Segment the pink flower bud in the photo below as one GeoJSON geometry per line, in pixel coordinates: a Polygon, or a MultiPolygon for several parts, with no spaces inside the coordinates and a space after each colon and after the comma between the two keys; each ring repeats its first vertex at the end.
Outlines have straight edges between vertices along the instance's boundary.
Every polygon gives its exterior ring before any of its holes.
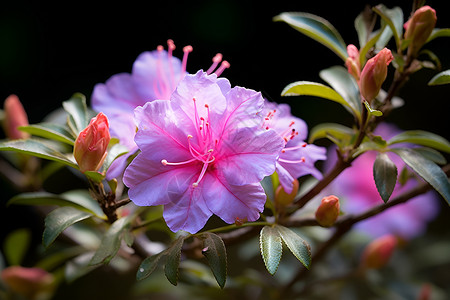
{"type": "Polygon", "coordinates": [[[425,43],[435,27],[437,19],[435,10],[428,6],[423,6],[414,12],[413,16],[404,24],[405,31],[404,36],[405,40],[411,40],[408,48],[408,55],[416,55],[418,51],[425,43]]]}
{"type": "Polygon", "coordinates": [[[11,266],[1,271],[1,278],[6,284],[10,290],[16,294],[21,295],[29,299],[37,299],[43,295],[50,293],[53,289],[54,278],[53,275],[40,268],[28,268],[17,266],[11,266]]]}
{"type": "Polygon", "coordinates": [[[382,84],[385,80],[387,76],[387,67],[392,60],[393,60],[393,56],[390,50],[386,48],[384,48],[375,56],[367,61],[361,73],[360,82],[360,88],[361,94],[366,101],[370,102],[377,96],[381,88],[382,84]]]}
{"type": "Polygon", "coordinates": [[[393,252],[397,245],[397,238],[394,236],[389,234],[378,238],[371,242],[365,249],[362,255],[361,261],[362,265],[366,268],[379,269],[387,264],[393,252]]]}
{"type": "Polygon", "coordinates": [[[11,95],[5,100],[4,105],[5,116],[4,123],[4,128],[6,136],[10,139],[21,139],[28,138],[29,134],[25,132],[19,130],[17,127],[29,125],[27,115],[19,99],[16,95],[11,95]]]}
{"type": "Polygon", "coordinates": [[[347,67],[349,73],[359,82],[361,69],[359,57],[360,59],[360,56],[359,51],[355,45],[351,44],[347,46],[347,49],[348,57],[345,63],[347,67]]]}
{"type": "Polygon", "coordinates": [[[102,113],[100,112],[96,117],[92,118],[89,125],[79,134],[75,142],[74,149],[74,156],[79,166],[81,172],[83,173],[87,171],[97,171],[100,167],[106,157],[106,151],[110,140],[109,125],[107,117],[102,113]]]}
{"type": "Polygon", "coordinates": [[[337,219],[340,213],[340,207],[339,200],[335,195],[331,195],[323,198],[320,205],[316,211],[315,216],[317,221],[321,226],[325,227],[329,227],[333,225],[337,219]]]}
{"type": "Polygon", "coordinates": [[[286,192],[281,185],[278,186],[275,192],[275,203],[279,206],[286,206],[292,203],[294,199],[298,192],[299,187],[299,183],[297,179],[295,179],[293,183],[293,189],[291,193],[290,194],[286,193],[286,192]]]}

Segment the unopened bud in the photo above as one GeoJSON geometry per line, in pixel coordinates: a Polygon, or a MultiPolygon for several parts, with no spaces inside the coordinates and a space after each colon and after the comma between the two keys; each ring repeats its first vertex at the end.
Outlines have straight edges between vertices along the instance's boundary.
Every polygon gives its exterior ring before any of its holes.
{"type": "Polygon", "coordinates": [[[417,299],[418,300],[430,300],[432,295],[432,288],[430,284],[426,283],[422,285],[419,295],[417,299]]]}
{"type": "Polygon", "coordinates": [[[393,56],[390,50],[386,48],[384,48],[375,56],[367,61],[361,73],[360,80],[360,88],[361,94],[366,101],[370,102],[377,96],[381,88],[381,87],[387,76],[387,67],[392,60],[393,60],[393,56]]]}
{"type": "Polygon", "coordinates": [[[359,82],[361,69],[360,62],[360,56],[359,51],[355,45],[351,44],[347,46],[348,59],[347,57],[345,64],[347,68],[349,73],[359,82]]]}
{"type": "Polygon", "coordinates": [[[408,55],[412,55],[415,56],[419,50],[425,43],[435,27],[437,19],[435,10],[429,6],[423,6],[415,11],[412,17],[404,24],[405,32],[404,36],[405,40],[410,40],[410,43],[408,47],[408,55]]]}
{"type": "Polygon", "coordinates": [[[376,239],[369,244],[365,249],[362,255],[361,260],[362,265],[366,268],[379,269],[383,267],[388,263],[391,256],[393,252],[397,245],[397,238],[394,236],[389,234],[376,239]]]}
{"type": "Polygon", "coordinates": [[[299,187],[299,183],[297,179],[294,179],[292,192],[288,194],[281,185],[278,186],[275,192],[275,203],[279,206],[286,206],[291,204],[296,196],[298,192],[299,187]]]}
{"type": "Polygon", "coordinates": [[[18,129],[21,126],[25,126],[29,124],[28,120],[27,115],[19,99],[16,95],[11,95],[5,100],[4,105],[5,118],[4,121],[4,128],[6,136],[10,139],[21,139],[28,138],[29,134],[18,129]]]}
{"type": "Polygon", "coordinates": [[[1,278],[6,284],[11,291],[28,299],[39,299],[42,295],[50,293],[53,289],[54,278],[53,275],[42,269],[38,268],[28,268],[17,266],[11,266],[1,271],[1,278]]]}
{"type": "Polygon", "coordinates": [[[337,219],[340,213],[340,207],[339,200],[335,195],[331,195],[323,198],[320,205],[316,211],[315,216],[317,221],[321,226],[325,227],[329,227],[333,225],[337,219]]]}
{"type": "Polygon", "coordinates": [[[75,142],[74,149],[74,156],[77,162],[81,172],[92,171],[97,171],[100,167],[106,157],[107,152],[106,151],[110,140],[109,125],[107,117],[102,113],[100,112],[96,117],[92,118],[89,125],[79,134],[75,142]]]}

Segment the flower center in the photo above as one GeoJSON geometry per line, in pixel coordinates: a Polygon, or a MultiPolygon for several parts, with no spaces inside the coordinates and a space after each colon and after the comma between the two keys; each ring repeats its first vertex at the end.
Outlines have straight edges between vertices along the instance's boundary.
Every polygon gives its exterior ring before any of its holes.
{"type": "Polygon", "coordinates": [[[189,151],[192,157],[186,161],[178,162],[168,162],[165,158],[161,162],[163,165],[168,166],[166,165],[176,166],[199,162],[203,164],[199,175],[197,181],[192,184],[194,188],[198,186],[200,182],[206,173],[208,166],[212,164],[216,159],[213,154],[218,143],[217,139],[213,140],[213,136],[210,124],[210,116],[209,105],[205,103],[206,113],[206,117],[200,116],[197,107],[196,99],[193,97],[194,109],[194,115],[197,139],[198,141],[198,150],[191,144],[192,135],[188,135],[187,138],[189,151]]]}

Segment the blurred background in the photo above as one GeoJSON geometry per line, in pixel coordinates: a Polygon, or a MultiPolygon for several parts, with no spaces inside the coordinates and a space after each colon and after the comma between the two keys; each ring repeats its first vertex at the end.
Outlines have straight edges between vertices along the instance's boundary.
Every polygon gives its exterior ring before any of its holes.
{"type": "MultiPolygon", "coordinates": [[[[110,76],[122,72],[130,72],[135,58],[144,51],[153,50],[160,44],[166,47],[166,39],[173,39],[177,47],[173,55],[181,58],[184,45],[192,45],[194,50],[189,57],[187,69],[192,73],[209,67],[213,56],[219,51],[232,66],[222,74],[233,84],[246,87],[262,92],[265,97],[272,101],[289,103],[295,115],[305,120],[310,128],[322,122],[335,122],[348,125],[352,122],[350,115],[338,105],[319,98],[303,97],[281,98],[280,93],[287,84],[300,80],[323,82],[318,75],[320,70],[337,64],[342,65],[342,60],[324,46],[301,34],[286,24],[273,22],[272,18],[282,12],[291,11],[309,12],[323,17],[333,24],[348,44],[358,44],[353,22],[366,4],[373,5],[383,3],[388,7],[401,6],[407,20],[413,1],[282,1],[213,0],[169,1],[128,1],[97,3],[90,1],[61,2],[55,5],[47,1],[3,1],[0,5],[0,100],[16,93],[24,105],[31,123],[37,123],[77,92],[84,93],[89,103],[94,84],[105,82],[110,76]]],[[[394,122],[403,130],[421,129],[431,131],[450,139],[448,109],[450,85],[430,87],[425,85],[438,71],[424,69],[413,75],[399,94],[406,102],[405,106],[393,112],[388,120],[394,122]]],[[[37,233],[32,237],[35,244],[39,244],[43,221],[27,207],[5,207],[5,202],[16,192],[1,182],[0,219],[0,242],[11,229],[27,226],[35,228],[37,233]]],[[[443,70],[450,69],[450,38],[439,38],[427,45],[441,60],[443,70]]],[[[448,239],[450,209],[442,200],[442,213],[429,227],[430,232],[448,239]]],[[[437,28],[450,28],[450,15],[445,2],[436,0],[426,2],[437,11],[437,28]]],[[[62,192],[65,186],[59,186],[62,192]]],[[[71,186],[79,184],[71,182],[71,186]]]]}

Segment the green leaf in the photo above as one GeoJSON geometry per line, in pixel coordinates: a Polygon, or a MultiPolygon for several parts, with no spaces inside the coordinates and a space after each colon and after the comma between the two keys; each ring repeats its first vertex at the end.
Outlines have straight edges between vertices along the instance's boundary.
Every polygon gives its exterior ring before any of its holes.
{"type": "Polygon", "coordinates": [[[385,6],[383,4],[379,4],[372,9],[382,18],[382,20],[388,25],[392,32],[397,45],[397,49],[400,49],[400,40],[403,34],[403,12],[400,7],[396,7],[389,9],[385,6]]]}
{"type": "Polygon", "coordinates": [[[376,187],[383,201],[386,203],[389,199],[395,187],[397,180],[397,169],[396,165],[392,162],[386,153],[378,153],[373,166],[373,175],[376,187]]]}
{"type": "Polygon", "coordinates": [[[372,33],[369,40],[360,50],[360,66],[364,66],[366,59],[367,54],[371,48],[372,49],[374,47],[386,31],[386,29],[390,30],[384,22],[382,28],[372,33]]]}
{"type": "Polygon", "coordinates": [[[450,206],[450,184],[446,174],[443,171],[438,165],[411,149],[405,148],[396,148],[390,150],[398,155],[399,155],[404,162],[420,176],[426,181],[437,191],[438,191],[447,202],[450,206]]]}
{"type": "Polygon", "coordinates": [[[435,85],[440,85],[449,84],[450,82],[450,69],[441,72],[435,75],[428,83],[428,85],[434,86],[435,85]]]}
{"type": "Polygon", "coordinates": [[[28,250],[31,240],[31,233],[29,229],[21,228],[13,231],[7,235],[3,243],[3,252],[7,261],[9,265],[21,265],[24,258],[28,250]]]}
{"type": "Polygon", "coordinates": [[[341,146],[349,143],[355,133],[353,129],[340,124],[334,123],[323,123],[317,125],[310,130],[309,143],[313,143],[316,140],[322,138],[328,138],[331,136],[334,140],[338,141],[341,146]]]}
{"type": "Polygon", "coordinates": [[[388,141],[388,145],[393,145],[399,143],[410,143],[433,148],[437,150],[443,151],[449,153],[450,153],[450,142],[441,136],[433,133],[421,130],[412,130],[410,131],[405,131],[393,137],[388,141]]]}
{"type": "Polygon", "coordinates": [[[175,242],[170,248],[166,249],[167,260],[166,261],[164,268],[165,275],[169,282],[176,286],[178,282],[178,268],[179,268],[181,252],[184,241],[184,237],[180,237],[175,242]]]}
{"type": "Polygon", "coordinates": [[[139,267],[138,271],[136,275],[136,279],[139,281],[144,279],[151,275],[158,265],[159,262],[161,258],[165,256],[165,251],[163,251],[159,253],[151,256],[144,259],[139,267]]]}
{"type": "Polygon", "coordinates": [[[447,161],[446,159],[441,153],[434,149],[426,147],[415,147],[417,148],[413,148],[413,150],[428,159],[438,164],[443,165],[447,163],[447,161]]]}
{"type": "Polygon", "coordinates": [[[43,234],[42,241],[44,246],[48,247],[61,233],[63,231],[70,226],[78,222],[86,219],[92,216],[92,214],[79,210],[73,207],[68,206],[58,208],[49,213],[45,219],[45,228],[43,234]]]}
{"type": "Polygon", "coordinates": [[[340,57],[344,62],[347,57],[346,44],[341,36],[331,23],[320,17],[312,14],[300,12],[286,12],[274,17],[274,21],[282,21],[288,24],[292,27],[300,32],[322,44],[330,49],[340,57]]]}
{"type": "Polygon", "coordinates": [[[15,196],[8,201],[7,205],[54,205],[64,207],[69,206],[88,213],[93,214],[100,218],[104,219],[106,218],[97,202],[94,200],[92,198],[87,190],[72,190],[59,195],[45,192],[37,192],[23,193],[15,196]]]}
{"type": "Polygon", "coordinates": [[[34,124],[26,126],[19,127],[20,130],[31,134],[37,136],[62,142],[70,145],[74,145],[75,139],[76,137],[73,136],[72,132],[68,131],[66,127],[58,124],[48,123],[37,123],[39,124],[34,124]]]}
{"type": "Polygon", "coordinates": [[[365,106],[369,114],[369,115],[373,116],[378,117],[382,116],[383,114],[382,112],[378,110],[372,109],[369,103],[365,99],[364,104],[365,106]]]}
{"type": "Polygon", "coordinates": [[[52,145],[44,140],[29,138],[31,139],[12,140],[0,142],[0,151],[13,151],[27,154],[41,158],[59,162],[74,168],[78,170],[78,165],[71,159],[70,159],[64,154],[55,149],[52,145]]]}
{"type": "Polygon", "coordinates": [[[115,221],[106,232],[103,237],[100,246],[97,250],[89,263],[91,266],[101,264],[105,264],[109,262],[116,254],[120,247],[124,232],[129,229],[131,220],[132,219],[128,217],[121,218],[115,221]]]}
{"type": "Polygon", "coordinates": [[[366,13],[362,12],[355,18],[354,22],[354,26],[357,32],[359,44],[360,48],[361,48],[366,44],[369,39],[370,31],[369,33],[366,23],[364,15],[366,13]]]}
{"type": "Polygon", "coordinates": [[[84,174],[86,177],[93,181],[97,183],[101,183],[104,178],[105,180],[105,175],[96,171],[86,171],[84,174]]]}
{"type": "Polygon", "coordinates": [[[288,248],[292,253],[305,267],[309,269],[311,262],[311,254],[310,247],[307,242],[290,229],[280,225],[274,225],[274,229],[278,230],[279,235],[288,248]]]}
{"type": "Polygon", "coordinates": [[[87,109],[86,100],[85,96],[79,93],[76,93],[68,100],[62,103],[64,109],[68,114],[68,124],[70,128],[76,137],[79,133],[85,128],[86,128],[89,123],[89,114],[87,109]]]}
{"type": "Polygon", "coordinates": [[[435,39],[435,38],[444,37],[450,37],[450,28],[435,28],[433,30],[426,43],[427,43],[435,39]]]}
{"type": "Polygon", "coordinates": [[[204,232],[199,236],[203,241],[203,248],[202,253],[207,259],[209,265],[217,282],[222,289],[224,288],[227,276],[227,258],[226,249],[224,243],[220,237],[213,233],[204,232]]]}
{"type": "Polygon", "coordinates": [[[104,161],[102,167],[103,172],[106,172],[109,168],[115,159],[129,152],[129,148],[124,145],[120,144],[115,144],[110,148],[104,161]]]}
{"type": "Polygon", "coordinates": [[[306,81],[299,81],[290,84],[284,88],[281,94],[283,96],[300,96],[302,95],[319,97],[337,102],[338,103],[345,106],[349,106],[346,100],[338,93],[336,91],[325,85],[318,83],[306,81]]]}
{"type": "Polygon", "coordinates": [[[260,235],[260,248],[261,254],[263,258],[264,263],[268,271],[273,276],[277,270],[282,254],[282,241],[278,230],[271,226],[266,226],[261,229],[260,235]]]}
{"type": "Polygon", "coordinates": [[[325,81],[338,93],[343,97],[347,103],[350,110],[357,119],[360,120],[362,107],[360,98],[360,94],[358,85],[354,78],[348,72],[348,70],[341,66],[334,66],[320,71],[319,76],[325,81]]]}

